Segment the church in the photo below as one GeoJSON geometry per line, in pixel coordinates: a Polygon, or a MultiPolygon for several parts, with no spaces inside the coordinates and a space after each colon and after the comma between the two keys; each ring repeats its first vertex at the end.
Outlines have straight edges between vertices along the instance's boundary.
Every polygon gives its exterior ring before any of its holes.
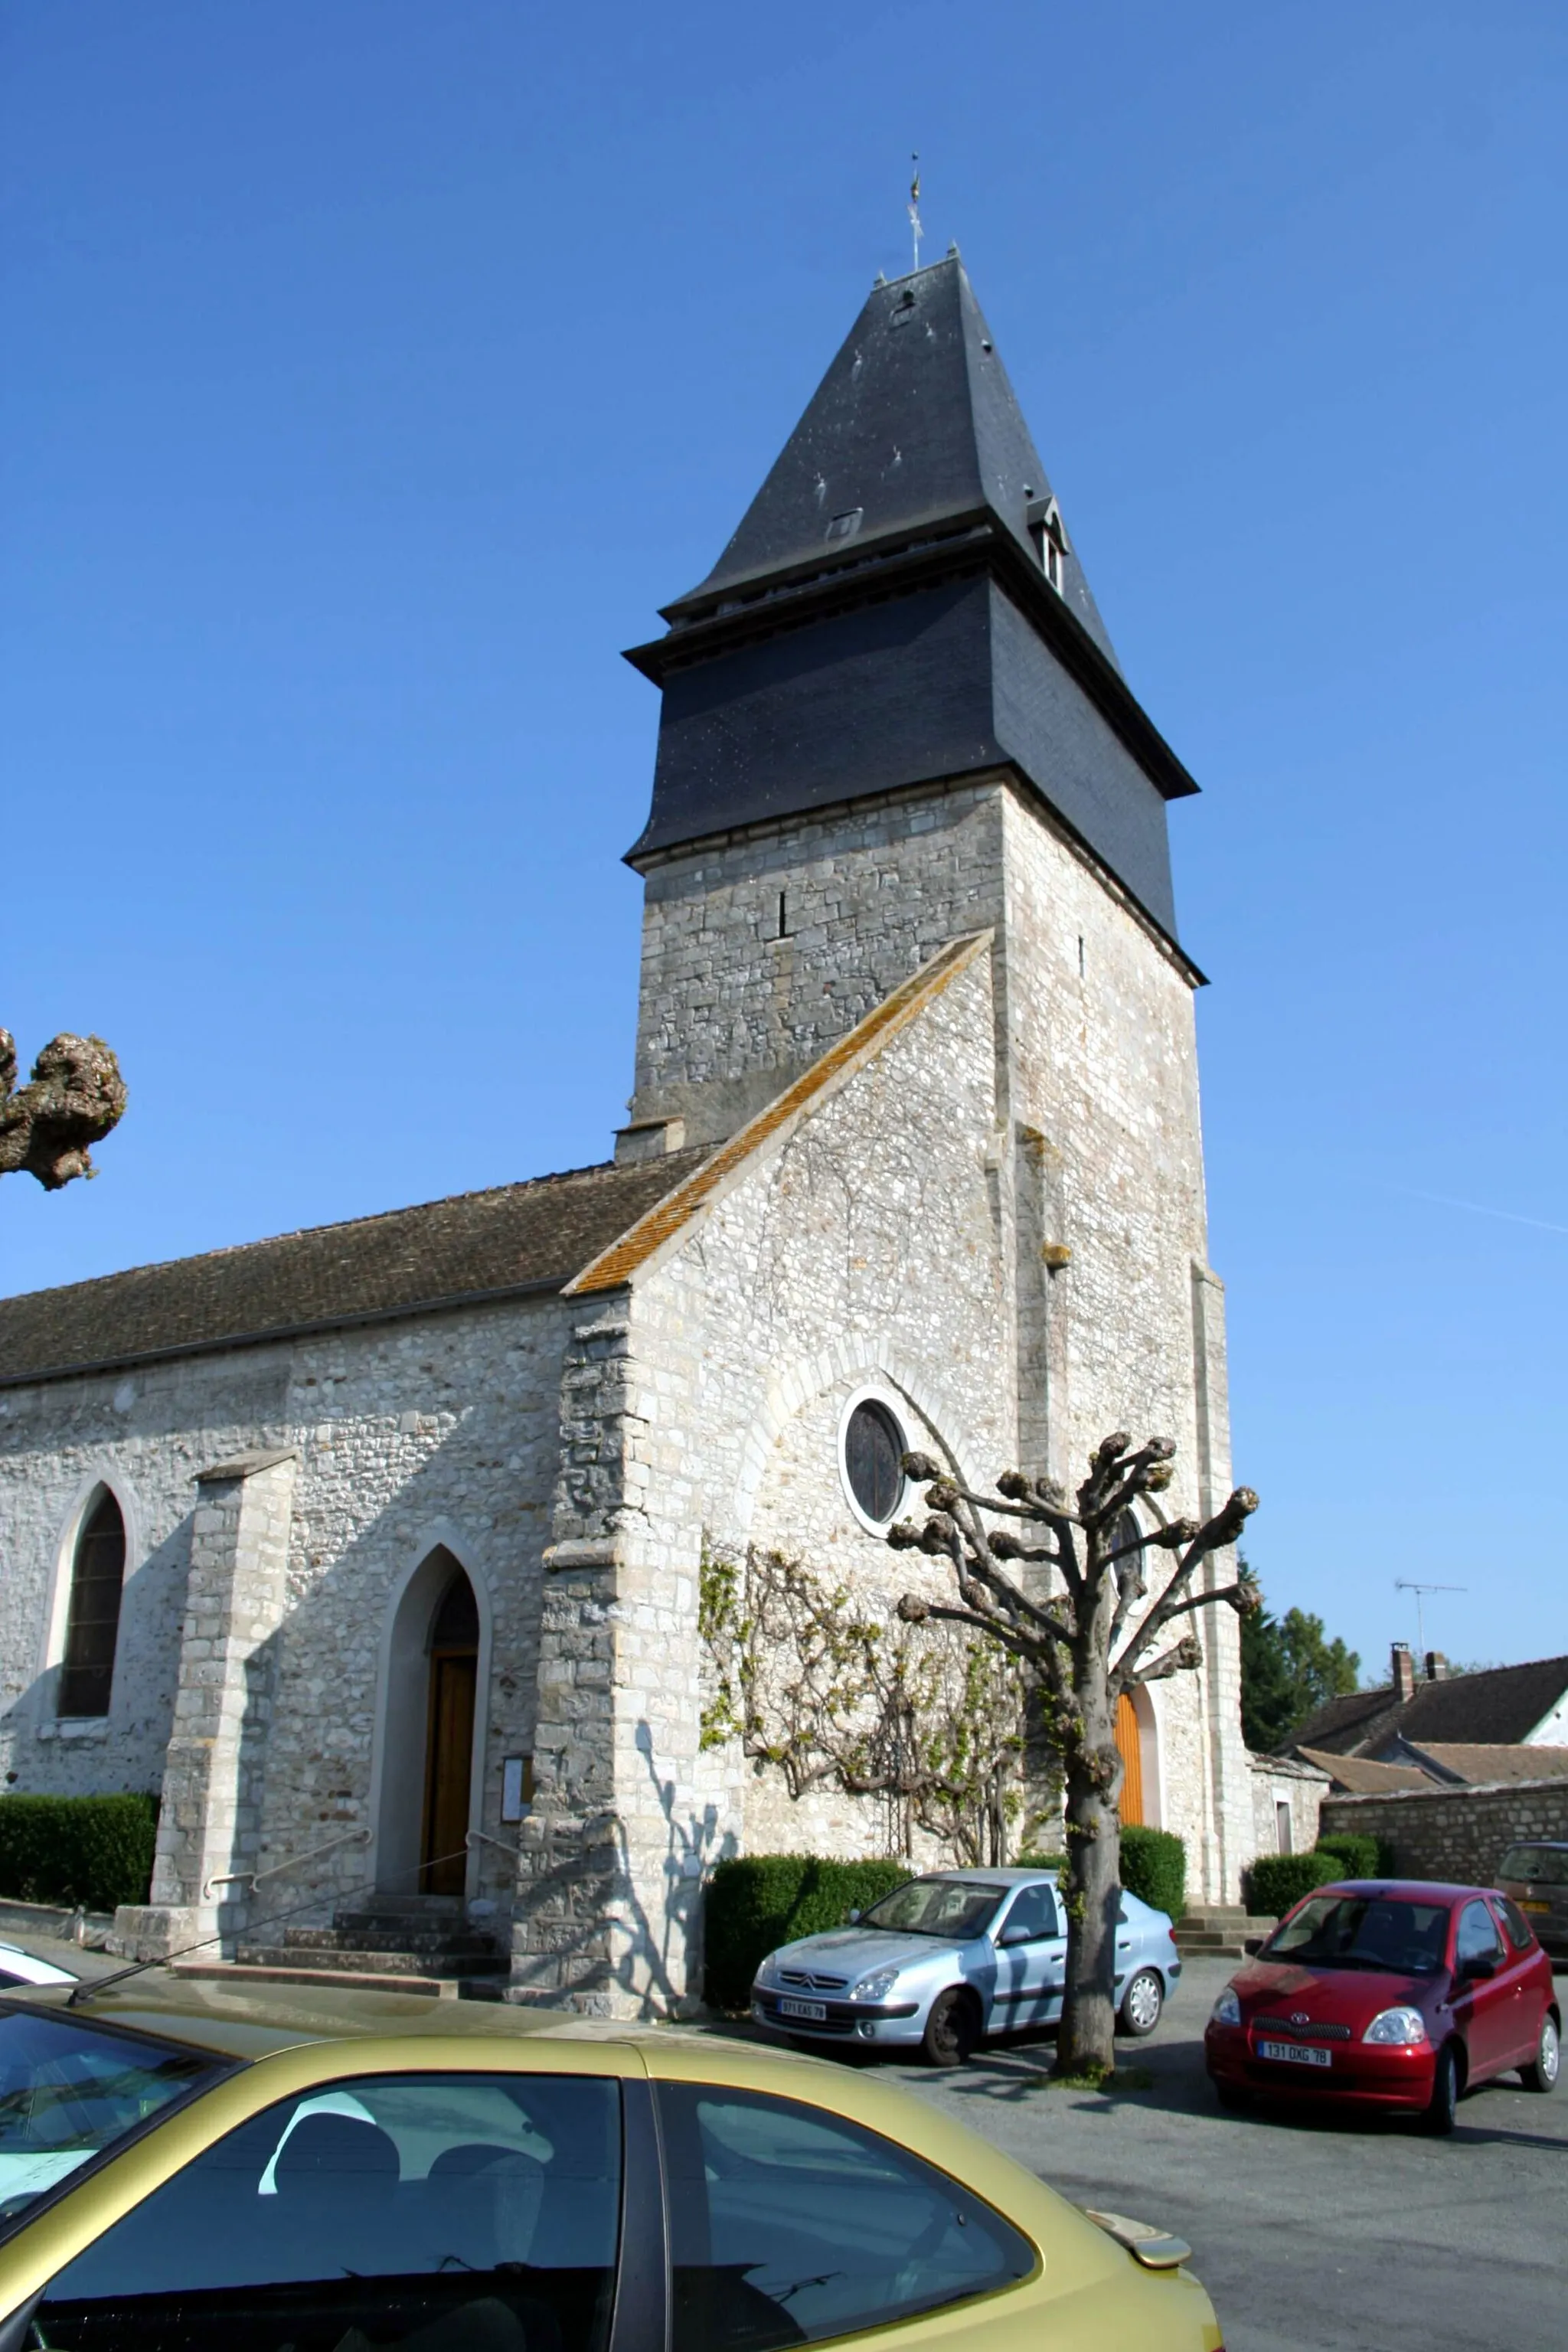
{"type": "MultiPolygon", "coordinates": [[[[650,814],[627,858],[646,887],[634,1095],[602,1164],[0,1301],[0,1734],[6,1788],[20,1792],[157,1791],[162,1805],[151,1901],[118,1915],[123,1949],[153,1957],[223,1932],[226,1955],[334,1949],[330,1917],[395,1916],[414,1953],[486,1953],[510,1997],[622,2015],[681,2013],[700,1998],[702,1878],[727,1853],[885,1851],[880,1814],[840,1795],[799,1797],[704,1725],[703,1561],[768,1546],[887,1609],[910,1580],[885,1531],[908,1508],[899,1455],[926,1451],[984,1490],[1009,1466],[1077,1484],[1092,1444],[1118,1426],[1177,1440],[1171,1512],[1206,1517],[1230,1490],[1223,1287],[1208,1263],[1193,996],[1203,978],[1177,936],[1166,810],[1198,789],[1131,690],[957,251],[875,289],[715,568],[628,656],[663,698],[650,814]]],[[[1237,1620],[1225,1608],[1198,1614],[1204,1664],[1123,1701],[1126,1814],[1182,1833],[1194,1899],[1233,1903],[1275,1801],[1241,1739],[1237,1620]]]]}

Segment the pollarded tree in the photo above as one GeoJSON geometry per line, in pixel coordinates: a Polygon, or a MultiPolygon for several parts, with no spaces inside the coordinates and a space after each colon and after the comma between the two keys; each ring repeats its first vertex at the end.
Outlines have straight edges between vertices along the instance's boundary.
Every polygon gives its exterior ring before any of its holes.
{"type": "Polygon", "coordinates": [[[1243,1617],[1261,1604],[1257,1586],[1245,1576],[1217,1587],[1193,1581],[1207,1559],[1233,1544],[1258,1498],[1243,1487],[1205,1524],[1185,1517],[1144,1529],[1131,1515],[1133,1503],[1166,1489],[1173,1476],[1173,1442],[1153,1437],[1135,1451],[1126,1432],[1103,1439],[1074,1498],[1056,1481],[1005,1472],[993,1497],[969,1492],[927,1454],[905,1454],[906,1474],[927,1484],[925,1524],[900,1521],[889,1533],[889,1543],[951,1559],[960,1604],[950,1607],[910,1592],[898,1605],[906,1622],[943,1620],[982,1632],[1030,1667],[1037,1683],[1045,1741],[1059,1757],[1065,1790],[1067,1975],[1055,2072],[1096,2076],[1113,2067],[1115,1935],[1120,1876],[1120,1794],[1123,1767],[1114,1735],[1118,1700],[1124,1692],[1201,1665],[1203,1651],[1188,1620],[1205,1606],[1230,1605],[1243,1617]],[[1148,1559],[1155,1552],[1174,1556],[1162,1590],[1149,1601],[1148,1559]],[[1003,1562],[1052,1570],[1026,1591],[1003,1562]],[[1022,1523],[1016,1528],[986,1524],[996,1517],[1022,1523]]]}
{"type": "Polygon", "coordinates": [[[0,1175],[28,1171],[47,1190],[58,1190],[75,1178],[93,1176],[89,1147],[110,1134],[126,1108],[127,1093],[114,1053],[100,1037],[61,1034],[43,1048],[34,1064],[29,1083],[16,1089],[17,1057],[12,1035],[0,1028],[0,1175]]]}

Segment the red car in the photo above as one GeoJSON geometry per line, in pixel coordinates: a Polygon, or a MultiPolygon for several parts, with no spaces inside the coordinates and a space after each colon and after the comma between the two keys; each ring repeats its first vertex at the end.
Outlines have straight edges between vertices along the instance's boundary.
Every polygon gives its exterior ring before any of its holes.
{"type": "Polygon", "coordinates": [[[1494,1890],[1411,1881],[1349,1881],[1325,1885],[1297,1905],[1217,1999],[1205,2032],[1206,2064],[1221,2104],[1237,2105],[1256,2096],[1334,2099],[1389,2112],[1419,2115],[1435,2133],[1451,2131],[1461,2090],[1514,2068],[1529,2090],[1549,2093],[1558,2081],[1561,2022],[1551,1963],[1516,1903],[1494,1890]]]}

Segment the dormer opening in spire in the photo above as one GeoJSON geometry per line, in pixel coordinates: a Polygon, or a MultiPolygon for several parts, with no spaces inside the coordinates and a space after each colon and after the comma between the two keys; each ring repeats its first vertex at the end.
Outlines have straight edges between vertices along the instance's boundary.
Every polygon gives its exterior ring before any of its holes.
{"type": "Polygon", "coordinates": [[[1043,572],[1049,584],[1060,595],[1064,593],[1065,569],[1069,549],[1058,502],[1053,496],[1039,499],[1031,499],[1026,510],[1029,531],[1043,572]]]}

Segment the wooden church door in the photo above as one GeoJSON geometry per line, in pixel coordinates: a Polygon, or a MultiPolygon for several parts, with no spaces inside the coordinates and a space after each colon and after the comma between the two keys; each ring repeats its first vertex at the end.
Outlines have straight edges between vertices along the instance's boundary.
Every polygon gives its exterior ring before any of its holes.
{"type": "Polygon", "coordinates": [[[1116,1713],[1115,1739],[1123,1763],[1123,1777],[1120,1801],[1120,1815],[1122,1825],[1142,1825],[1144,1819],[1141,1735],[1136,1712],[1131,1698],[1125,1691],[1119,1696],[1116,1713]]]}
{"type": "Polygon", "coordinates": [[[476,1716],[479,1627],[477,1605],[468,1578],[459,1571],[445,1591],[432,1627],[420,1891],[431,1895],[461,1896],[466,1886],[473,1738],[476,1716]]]}

